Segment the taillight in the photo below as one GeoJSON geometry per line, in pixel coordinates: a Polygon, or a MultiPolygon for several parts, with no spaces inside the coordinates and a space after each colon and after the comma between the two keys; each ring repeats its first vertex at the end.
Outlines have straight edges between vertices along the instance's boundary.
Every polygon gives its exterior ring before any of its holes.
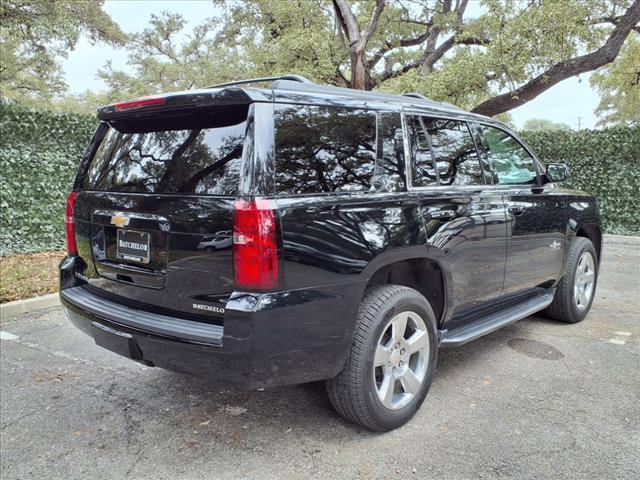
{"type": "Polygon", "coordinates": [[[277,287],[279,277],[278,248],[275,208],[274,202],[270,200],[257,199],[255,200],[239,200],[235,201],[233,237],[234,273],[235,286],[239,289],[250,290],[265,290],[277,287]]]}
{"type": "Polygon", "coordinates": [[[78,255],[77,245],[75,235],[74,212],[75,203],[77,196],[77,192],[73,191],[67,197],[65,218],[64,220],[66,232],[67,251],[69,256],[74,256],[78,255]]]}
{"type": "Polygon", "coordinates": [[[133,100],[115,104],[115,109],[119,111],[132,109],[145,107],[159,105],[163,105],[166,101],[166,97],[146,97],[133,100]]]}

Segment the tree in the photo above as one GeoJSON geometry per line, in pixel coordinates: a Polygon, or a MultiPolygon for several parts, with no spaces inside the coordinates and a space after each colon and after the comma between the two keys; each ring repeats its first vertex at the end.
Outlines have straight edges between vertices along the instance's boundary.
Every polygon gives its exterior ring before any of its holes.
{"type": "Polygon", "coordinates": [[[544,131],[555,130],[570,131],[571,127],[564,123],[558,122],[554,122],[549,120],[543,119],[528,119],[523,125],[522,130],[527,131],[544,131]]]}
{"type": "Polygon", "coordinates": [[[2,60],[0,64],[0,100],[19,101],[47,100],[66,90],[58,60],[75,47],[81,35],[86,35],[93,42],[104,41],[114,45],[123,45],[127,37],[102,9],[103,0],[1,0],[0,5],[0,56],[2,60]]]}
{"type": "Polygon", "coordinates": [[[188,34],[184,32],[186,23],[181,15],[164,12],[158,15],[152,15],[149,26],[141,32],[130,35],[127,47],[130,52],[128,63],[132,67],[126,71],[115,70],[109,62],[98,74],[110,87],[110,91],[104,99],[108,101],[172,90],[184,90],[208,85],[215,81],[223,81],[232,80],[240,77],[250,69],[245,64],[246,60],[235,45],[226,48],[214,35],[219,19],[210,19],[205,21],[188,34]],[[181,44],[179,38],[187,38],[181,44]]]}
{"type": "Polygon", "coordinates": [[[602,97],[595,113],[599,116],[598,125],[628,124],[640,122],[640,35],[634,33],[628,40],[617,59],[611,64],[600,71],[593,74],[590,81],[598,90],[602,97]]]}
{"type": "Polygon", "coordinates": [[[366,90],[414,91],[488,115],[501,114],[525,103],[564,79],[599,68],[612,62],[628,36],[640,20],[640,0],[565,0],[556,2],[501,0],[485,0],[481,3],[472,3],[467,0],[299,0],[224,2],[218,0],[218,14],[203,23],[186,43],[178,44],[178,35],[184,24],[179,16],[157,16],[151,27],[136,37],[131,49],[130,61],[134,76],[108,67],[102,74],[114,91],[144,93],[175,87],[181,88],[234,78],[273,75],[296,72],[320,82],[366,90]],[[178,72],[185,72],[190,81],[179,76],[178,72]]]}

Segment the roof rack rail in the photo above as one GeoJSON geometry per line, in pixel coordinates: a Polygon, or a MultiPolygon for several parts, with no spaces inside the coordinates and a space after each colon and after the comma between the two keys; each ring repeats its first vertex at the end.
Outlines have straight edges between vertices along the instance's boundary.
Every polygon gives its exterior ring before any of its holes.
{"type": "Polygon", "coordinates": [[[402,96],[414,98],[418,98],[420,99],[433,101],[424,95],[418,93],[412,92],[408,92],[410,93],[406,93],[402,94],[402,96]]]}
{"type": "Polygon", "coordinates": [[[421,94],[413,92],[409,92],[411,93],[406,93],[401,96],[403,96],[412,98],[416,98],[424,100],[441,105],[461,110],[460,107],[457,106],[451,103],[445,102],[437,102],[421,94]]]}
{"type": "Polygon", "coordinates": [[[208,86],[204,88],[211,88],[226,87],[236,85],[246,84],[251,83],[258,83],[270,81],[285,80],[293,81],[302,83],[313,84],[310,80],[302,76],[298,75],[283,75],[285,76],[269,77],[264,77],[252,79],[242,80],[227,82],[219,84],[208,86]]]}

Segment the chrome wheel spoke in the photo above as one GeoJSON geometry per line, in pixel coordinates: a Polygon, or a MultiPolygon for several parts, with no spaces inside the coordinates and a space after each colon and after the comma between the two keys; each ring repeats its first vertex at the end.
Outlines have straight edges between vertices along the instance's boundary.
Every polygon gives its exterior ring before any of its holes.
{"type": "Polygon", "coordinates": [[[408,347],[411,354],[415,353],[421,350],[429,345],[429,337],[427,332],[418,330],[407,340],[408,347]]]}
{"type": "Polygon", "coordinates": [[[422,382],[416,376],[412,370],[408,368],[405,374],[399,379],[406,394],[407,393],[413,395],[417,394],[421,386],[422,382]]]}
{"type": "Polygon", "coordinates": [[[385,365],[389,361],[390,357],[390,349],[379,344],[375,352],[374,363],[374,367],[385,365]]]}
{"type": "Polygon", "coordinates": [[[585,292],[581,292],[580,296],[580,300],[581,306],[585,307],[588,302],[587,296],[586,296],[585,292]]]}
{"type": "Polygon", "coordinates": [[[393,408],[393,399],[395,387],[395,380],[392,375],[385,375],[379,390],[378,389],[378,394],[381,401],[387,408],[393,408]]]}
{"type": "Polygon", "coordinates": [[[405,338],[404,336],[406,329],[408,318],[409,316],[407,312],[398,315],[392,322],[392,338],[393,342],[398,342],[405,338]]]}

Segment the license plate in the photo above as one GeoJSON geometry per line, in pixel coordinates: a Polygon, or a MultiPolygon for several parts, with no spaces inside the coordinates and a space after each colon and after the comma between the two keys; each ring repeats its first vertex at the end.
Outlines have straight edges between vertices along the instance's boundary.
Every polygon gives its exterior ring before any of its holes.
{"type": "Polygon", "coordinates": [[[123,230],[119,229],[117,232],[117,257],[121,259],[145,264],[150,262],[150,251],[151,247],[150,240],[150,234],[145,232],[141,232],[130,230],[123,230]]]}

